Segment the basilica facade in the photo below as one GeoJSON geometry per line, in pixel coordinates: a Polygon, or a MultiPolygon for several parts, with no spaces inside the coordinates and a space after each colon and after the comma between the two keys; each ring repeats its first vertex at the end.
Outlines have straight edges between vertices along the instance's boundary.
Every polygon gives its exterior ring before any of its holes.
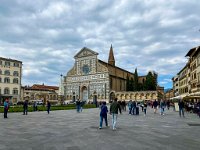
{"type": "MultiPolygon", "coordinates": [[[[76,101],[74,100],[78,99],[89,102],[88,101],[104,100],[108,101],[114,99],[114,97],[116,97],[117,93],[121,92],[126,91],[126,80],[127,76],[134,78],[134,74],[130,72],[119,67],[115,66],[115,60],[113,52],[113,48],[111,44],[109,53],[108,62],[105,62],[99,59],[98,58],[98,53],[88,48],[84,47],[74,56],[75,61],[74,65],[71,70],[69,70],[67,74],[64,77],[62,81],[60,89],[63,89],[63,93],[65,101],[66,100],[71,100],[76,101]]],[[[145,80],[141,80],[141,82],[143,81],[145,80]]],[[[153,94],[155,95],[156,92],[153,94]]],[[[155,96],[153,97],[156,98],[155,96]]]]}

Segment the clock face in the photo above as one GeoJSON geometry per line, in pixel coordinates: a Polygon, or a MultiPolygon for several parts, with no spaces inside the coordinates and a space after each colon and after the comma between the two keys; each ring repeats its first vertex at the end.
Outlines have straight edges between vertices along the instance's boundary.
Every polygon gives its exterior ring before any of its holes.
{"type": "Polygon", "coordinates": [[[89,66],[88,65],[84,65],[82,68],[82,70],[84,74],[88,74],[90,71],[89,66]]]}

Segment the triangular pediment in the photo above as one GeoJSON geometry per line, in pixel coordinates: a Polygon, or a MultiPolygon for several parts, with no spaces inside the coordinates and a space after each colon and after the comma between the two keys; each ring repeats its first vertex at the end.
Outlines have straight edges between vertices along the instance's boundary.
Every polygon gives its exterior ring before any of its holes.
{"type": "Polygon", "coordinates": [[[78,58],[90,56],[98,55],[98,53],[86,47],[83,47],[74,57],[74,58],[78,58]]]}

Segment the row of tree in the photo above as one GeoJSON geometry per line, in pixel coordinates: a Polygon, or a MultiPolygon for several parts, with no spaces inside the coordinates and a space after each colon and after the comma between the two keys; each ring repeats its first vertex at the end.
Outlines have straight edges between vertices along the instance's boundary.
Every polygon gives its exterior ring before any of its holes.
{"type": "Polygon", "coordinates": [[[151,72],[148,72],[147,77],[146,75],[146,80],[142,80],[144,81],[141,83],[138,81],[138,77],[137,68],[135,69],[134,78],[127,76],[126,83],[126,91],[151,91],[149,90],[153,91],[156,90],[157,84],[157,76],[151,72]]]}

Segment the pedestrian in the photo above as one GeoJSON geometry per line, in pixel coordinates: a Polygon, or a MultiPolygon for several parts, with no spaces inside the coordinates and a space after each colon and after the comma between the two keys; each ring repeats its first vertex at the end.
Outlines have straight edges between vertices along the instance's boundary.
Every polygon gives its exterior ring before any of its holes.
{"type": "Polygon", "coordinates": [[[154,99],[153,105],[152,105],[154,109],[154,114],[156,114],[158,105],[158,102],[155,100],[154,99]]]}
{"type": "Polygon", "coordinates": [[[37,103],[38,102],[34,101],[33,106],[33,111],[37,111],[37,103]]]}
{"type": "Polygon", "coordinates": [[[9,103],[7,98],[4,102],[4,118],[8,118],[7,115],[9,108],[9,103]]]}
{"type": "Polygon", "coordinates": [[[77,112],[80,113],[80,101],[81,100],[77,99],[76,104],[77,112]]]}
{"type": "Polygon", "coordinates": [[[85,101],[81,101],[80,104],[80,112],[82,112],[85,101]]]}
{"type": "Polygon", "coordinates": [[[170,105],[170,101],[168,99],[167,104],[167,108],[169,111],[170,105]]]}
{"type": "Polygon", "coordinates": [[[144,102],[144,116],[146,116],[147,108],[147,104],[148,103],[144,102]]]}
{"type": "Polygon", "coordinates": [[[47,104],[47,112],[49,115],[50,111],[51,105],[48,99],[47,104]]]}
{"type": "Polygon", "coordinates": [[[129,111],[130,116],[132,114],[132,110],[133,104],[131,99],[128,103],[129,111]]]}
{"type": "Polygon", "coordinates": [[[35,111],[35,102],[33,102],[33,111],[35,111]]]}
{"type": "Polygon", "coordinates": [[[178,103],[179,107],[179,115],[181,118],[181,113],[183,117],[185,117],[184,114],[184,103],[182,99],[180,99],[178,103]]]}
{"type": "Polygon", "coordinates": [[[133,101],[132,112],[133,115],[135,115],[136,105],[136,101],[133,101]]]}
{"type": "Polygon", "coordinates": [[[163,100],[161,100],[160,105],[160,115],[164,115],[164,112],[165,104],[163,100]]]}
{"type": "Polygon", "coordinates": [[[28,102],[29,101],[25,100],[23,106],[23,115],[27,115],[28,113],[28,102]]]}
{"type": "Polygon", "coordinates": [[[106,104],[106,102],[103,102],[101,107],[100,116],[100,124],[99,129],[102,129],[103,119],[105,120],[105,124],[107,128],[108,126],[107,116],[108,110],[106,104]]]}
{"type": "Polygon", "coordinates": [[[118,114],[118,110],[119,110],[121,115],[121,108],[118,102],[117,103],[117,98],[115,98],[113,103],[111,104],[110,109],[110,113],[112,116],[112,126],[113,130],[116,130],[116,126],[118,114]]]}

